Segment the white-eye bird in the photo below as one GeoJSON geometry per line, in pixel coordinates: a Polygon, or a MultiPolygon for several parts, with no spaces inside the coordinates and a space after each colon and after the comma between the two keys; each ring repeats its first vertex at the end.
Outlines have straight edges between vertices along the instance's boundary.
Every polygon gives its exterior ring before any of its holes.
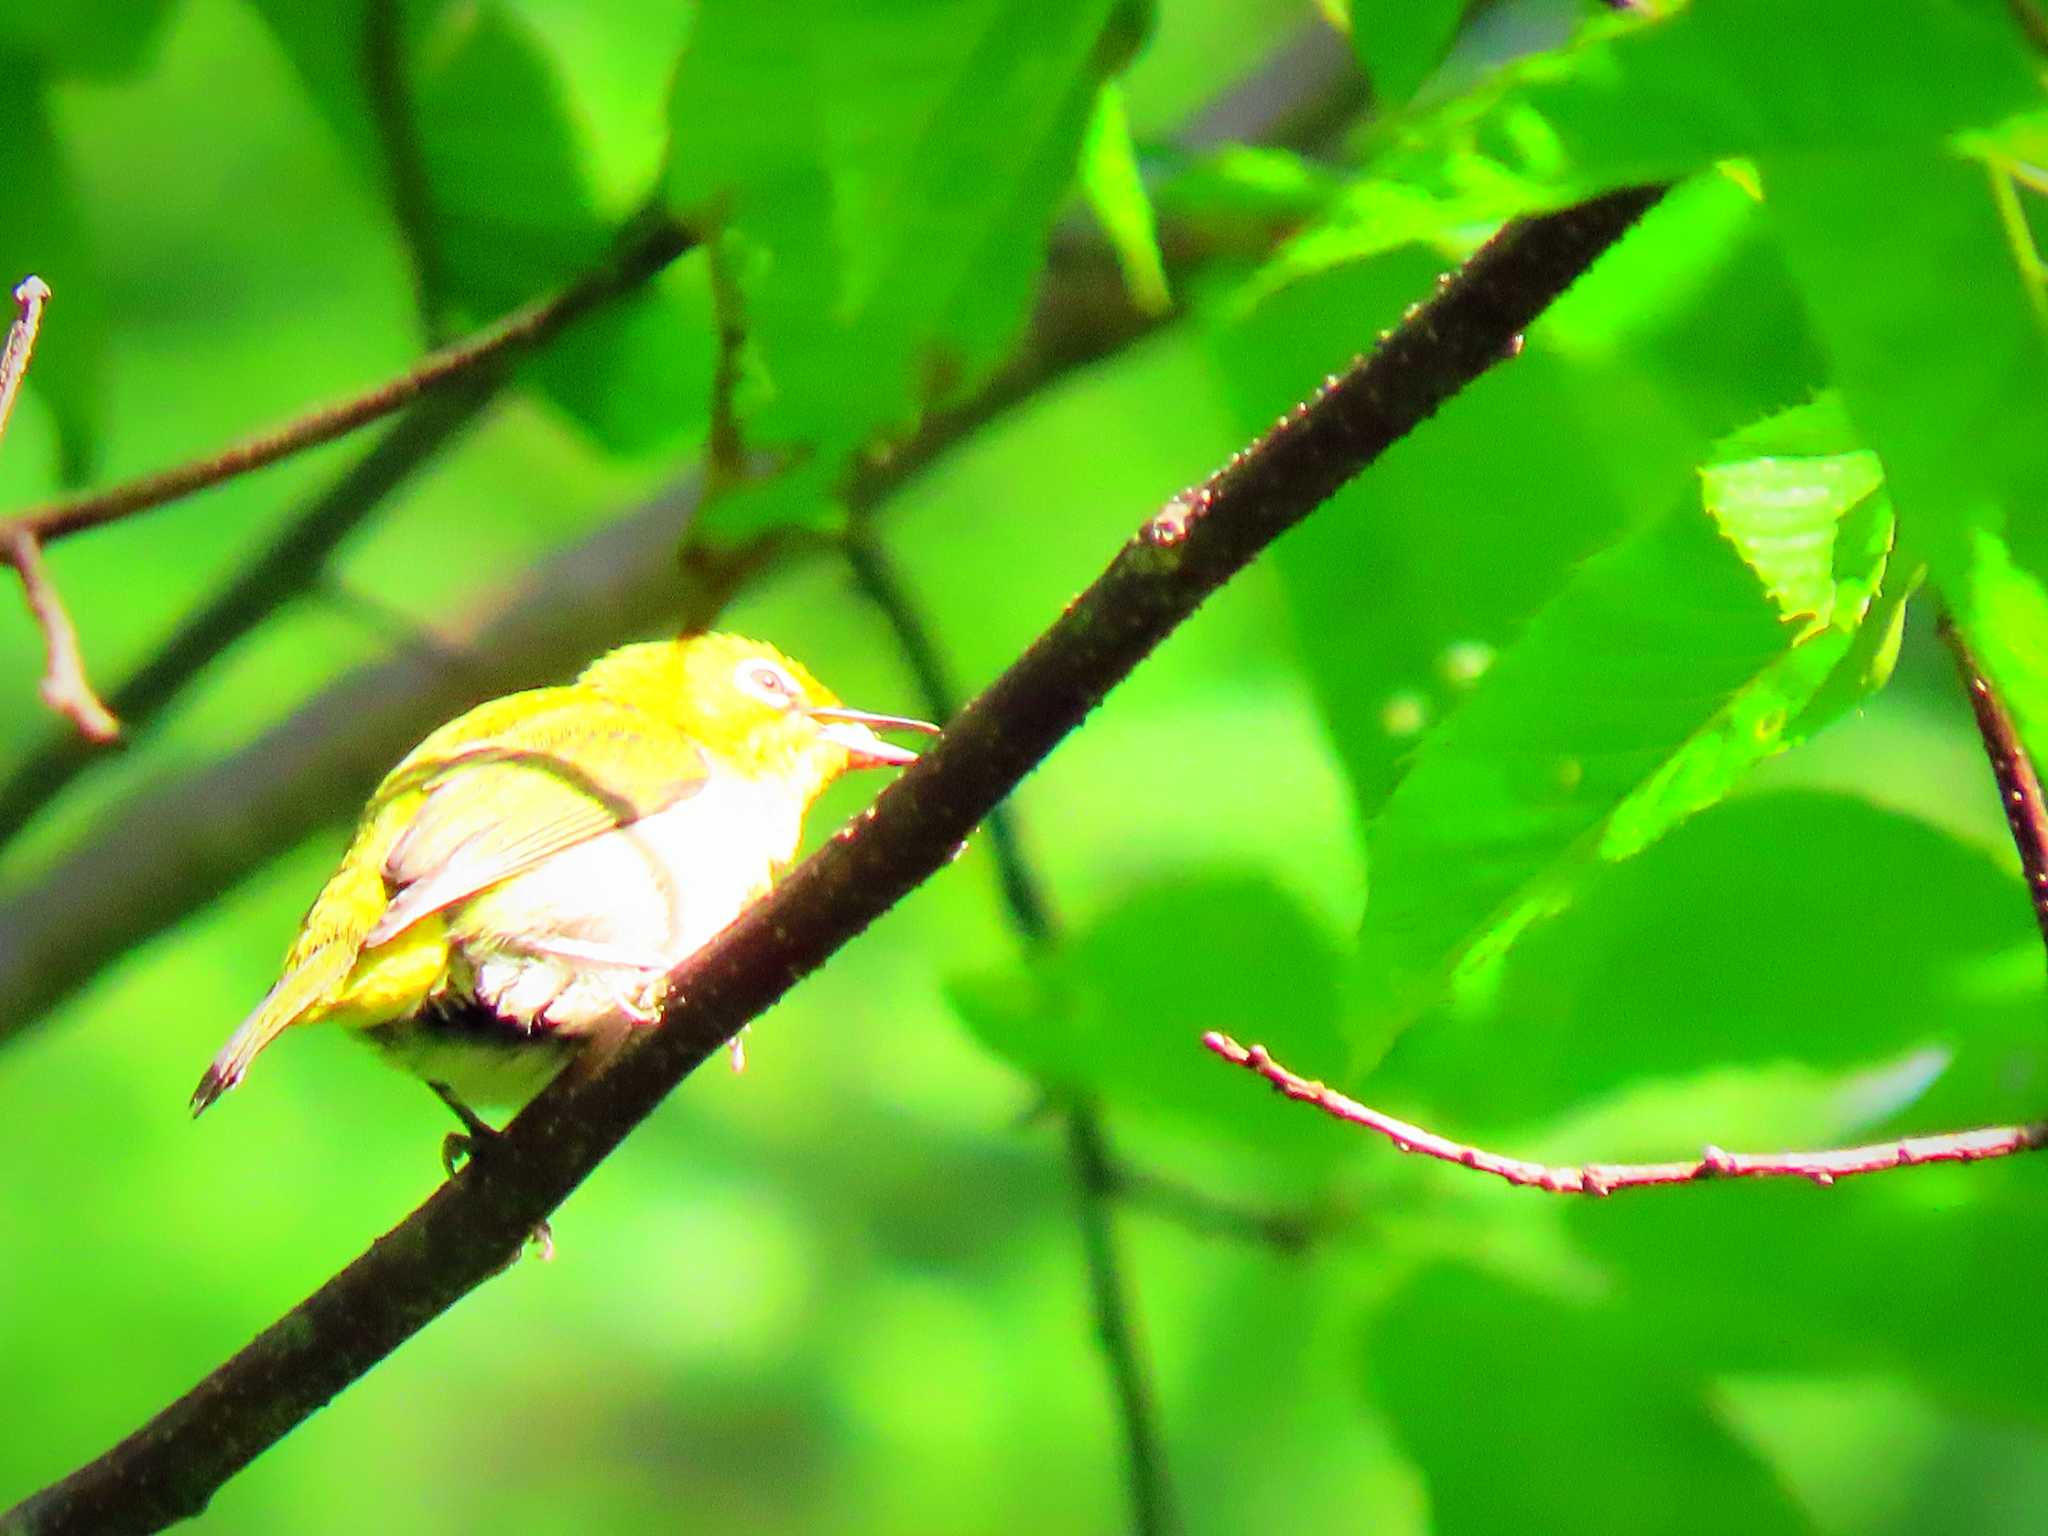
{"type": "Polygon", "coordinates": [[[711,634],[623,646],[592,663],[572,684],[517,693],[479,705],[428,736],[376,788],[345,857],[306,915],[276,984],[209,1065],[191,1100],[196,1115],[241,1081],[254,1058],[286,1028],[324,1022],[350,1028],[455,1101],[523,1104],[581,1048],[658,1019],[669,972],[760,897],[796,853],[807,808],[845,770],[914,762],[916,753],[881,740],[876,729],[937,732],[929,723],[845,708],[802,667],[763,642],[711,634]]]}

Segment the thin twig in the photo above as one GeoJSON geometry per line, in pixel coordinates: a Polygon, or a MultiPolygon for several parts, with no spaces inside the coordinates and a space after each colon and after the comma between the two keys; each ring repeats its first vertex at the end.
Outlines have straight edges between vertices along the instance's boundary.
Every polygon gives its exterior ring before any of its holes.
{"type": "Polygon", "coordinates": [[[121,722],[96,695],[86,674],[75,628],[46,570],[38,540],[26,530],[15,529],[3,553],[18,574],[29,607],[44,637],[46,661],[38,692],[46,705],[72,722],[80,737],[100,747],[120,738],[121,722]]]}
{"type": "MultiPolygon", "coordinates": [[[[98,746],[114,741],[120,735],[120,723],[94,692],[86,673],[75,628],[44,564],[39,539],[27,528],[13,528],[0,545],[0,558],[15,566],[29,608],[45,640],[46,663],[39,691],[46,705],[72,722],[80,737],[98,746]]],[[[40,277],[29,275],[12,292],[18,309],[0,352],[0,437],[4,437],[21,383],[26,375],[50,290],[40,277]]]]}
{"type": "Polygon", "coordinates": [[[1267,1208],[1234,1202],[1203,1189],[1119,1162],[1111,1168],[1111,1193],[1133,1207],[1147,1209],[1192,1232],[1262,1245],[1291,1256],[1304,1253],[1323,1235],[1341,1223],[1340,1213],[1309,1208],[1267,1208]]]}
{"type": "Polygon", "coordinates": [[[1135,1531],[1141,1536],[1166,1536],[1179,1528],[1155,1404],[1134,1317],[1128,1305],[1113,1222],[1116,1179],[1113,1160],[1098,1118],[1089,1106],[1074,1106],[1065,1115],[1068,1158],[1074,1179],[1077,1217],[1090,1278],[1092,1309],[1099,1341],[1108,1367],[1125,1444],[1125,1462],[1135,1531]]]}
{"type": "Polygon", "coordinates": [[[707,266],[714,311],[717,344],[712,384],[706,459],[708,487],[715,493],[739,485],[747,476],[746,452],[738,418],[737,403],[746,339],[743,291],[732,269],[727,236],[719,235],[706,242],[707,266]]]}
{"type": "Polygon", "coordinates": [[[0,557],[16,569],[29,610],[45,640],[45,667],[38,685],[39,696],[50,709],[73,723],[78,739],[92,748],[108,745],[121,738],[122,722],[95,693],[86,672],[76,629],[44,563],[40,544],[29,531],[16,529],[0,553],[0,557]]]}
{"type": "MultiPolygon", "coordinates": [[[[466,367],[448,375],[353,466],[286,526],[269,548],[178,627],[171,637],[111,694],[111,709],[134,728],[147,727],[211,663],[317,579],[331,554],[384,500],[481,413],[509,377],[512,366],[583,314],[629,292],[674,259],[672,227],[627,234],[611,260],[529,316],[546,312],[545,321],[489,349],[472,343],[466,367]]],[[[80,775],[95,757],[73,738],[50,741],[24,760],[0,787],[0,844],[13,838],[80,775]]],[[[0,537],[35,526],[38,513],[0,521],[0,537]]]]}
{"type": "MultiPolygon", "coordinates": [[[[177,626],[172,635],[111,693],[111,708],[134,729],[146,729],[180,697],[191,681],[289,601],[314,586],[335,550],[368,516],[480,414],[503,382],[502,371],[486,368],[450,390],[421,401],[283,529],[275,541],[177,626]]],[[[59,738],[40,746],[0,784],[0,844],[14,838],[93,761],[94,755],[73,738],[59,738]]]]}
{"type": "Polygon", "coordinates": [[[4,345],[0,350],[0,437],[4,437],[21,383],[25,377],[40,327],[42,311],[51,296],[50,288],[39,276],[28,275],[12,290],[18,313],[9,326],[4,345]]]}
{"type": "Polygon", "coordinates": [[[362,72],[370,119],[378,139],[391,207],[408,263],[421,332],[430,347],[443,344],[449,311],[446,265],[435,226],[431,188],[418,128],[404,46],[403,14],[400,0],[368,0],[362,15],[362,72]]]}
{"type": "Polygon", "coordinates": [[[2048,943],[2048,807],[2036,769],[2008,709],[1950,615],[1944,609],[1937,620],[1937,632],[1950,649],[1969,701],[1994,777],[2044,943],[2048,943]]]}
{"type": "Polygon", "coordinates": [[[1716,1178],[1799,1178],[1824,1186],[1846,1177],[1936,1163],[1978,1162],[2037,1150],[2048,1144],[2048,1121],[1903,1139],[1872,1145],[1804,1152],[1739,1155],[1709,1145],[1696,1160],[1641,1164],[1548,1165],[1509,1157],[1452,1139],[1371,1108],[1319,1082],[1300,1077],[1275,1061],[1262,1046],[1245,1047],[1213,1030],[1202,1037],[1202,1044],[1221,1058],[1255,1072],[1288,1098],[1313,1105],[1335,1118],[1380,1134],[1400,1152],[1414,1153],[1498,1177],[1511,1185],[1554,1193],[1604,1196],[1619,1190],[1695,1183],[1716,1178]]]}
{"type": "MultiPolygon", "coordinates": [[[[1105,1357],[1124,1438],[1135,1530],[1154,1536],[1179,1529],[1147,1363],[1135,1329],[1114,1225],[1113,1197],[1120,1185],[1098,1109],[1078,1100],[1062,1106],[1096,1332],[1105,1357]]],[[[928,718],[944,722],[956,712],[958,700],[947,661],[924,613],[867,516],[853,516],[841,535],[841,549],[859,590],[884,617],[915,680],[928,718]]],[[[1047,949],[1056,937],[1056,922],[1004,802],[993,807],[986,820],[1005,904],[1013,926],[1029,950],[1047,949]]]]}
{"type": "Polygon", "coordinates": [[[695,246],[695,236],[666,215],[648,215],[635,220],[607,261],[550,298],[530,306],[466,340],[436,352],[405,373],[363,393],[312,410],[274,428],[234,442],[212,454],[99,491],[34,507],[0,520],[0,536],[26,528],[43,543],[160,506],[338,438],[484,368],[508,364],[551,339],[566,326],[626,290],[637,286],[695,246]]]}
{"type": "MultiPolygon", "coordinates": [[[[840,539],[842,554],[859,590],[886,619],[918,689],[927,718],[943,723],[958,709],[959,696],[951,677],[951,670],[920,608],[872,525],[871,517],[852,515],[840,539]]],[[[1004,802],[989,813],[986,826],[1003,898],[1013,926],[1029,946],[1042,947],[1055,936],[1055,923],[1018,833],[1012,808],[1004,802]]]]}
{"type": "Polygon", "coordinates": [[[492,1274],[673,1088],[743,1027],[951,858],[970,830],[1202,601],[1468,383],[1514,352],[1516,336],[1655,203],[1662,188],[1633,188],[1505,229],[1380,345],[1204,484],[1177,497],[1140,527],[1103,573],[866,812],[678,970],[661,1026],[640,1034],[599,1074],[564,1074],[513,1120],[486,1159],[471,1162],[391,1233],[175,1403],[106,1454],[0,1516],[0,1535],[149,1531],[199,1512],[223,1482],[492,1274]]]}

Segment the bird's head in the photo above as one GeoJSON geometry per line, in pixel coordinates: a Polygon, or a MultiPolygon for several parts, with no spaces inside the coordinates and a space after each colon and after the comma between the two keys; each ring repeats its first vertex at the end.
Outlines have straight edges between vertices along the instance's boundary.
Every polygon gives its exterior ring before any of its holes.
{"type": "Polygon", "coordinates": [[[939,727],[917,720],[847,708],[804,667],[766,643],[726,634],[705,634],[623,647],[599,659],[583,672],[580,682],[680,727],[725,766],[751,777],[782,778],[807,799],[849,769],[904,765],[916,760],[916,752],[881,739],[878,729],[937,734],[939,727]]]}

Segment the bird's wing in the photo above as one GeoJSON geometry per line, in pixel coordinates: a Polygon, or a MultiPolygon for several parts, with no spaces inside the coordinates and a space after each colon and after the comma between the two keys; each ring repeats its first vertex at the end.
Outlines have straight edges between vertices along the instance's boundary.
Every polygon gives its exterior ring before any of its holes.
{"type": "Polygon", "coordinates": [[[434,752],[432,740],[388,780],[379,798],[410,797],[415,805],[387,851],[381,869],[391,897],[361,944],[365,951],[386,943],[425,916],[468,898],[588,839],[674,804],[703,788],[710,770],[701,749],[680,733],[627,707],[585,697],[434,752]]]}

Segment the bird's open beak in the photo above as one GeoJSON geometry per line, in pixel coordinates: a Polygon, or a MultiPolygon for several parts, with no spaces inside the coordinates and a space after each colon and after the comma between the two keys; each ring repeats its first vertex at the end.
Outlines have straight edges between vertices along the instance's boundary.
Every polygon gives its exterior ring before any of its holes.
{"type": "Polygon", "coordinates": [[[837,706],[811,708],[808,715],[821,723],[820,735],[846,748],[850,755],[852,768],[906,765],[917,760],[917,752],[884,741],[874,733],[878,730],[908,731],[932,735],[940,735],[940,727],[918,719],[879,714],[837,706]]]}

